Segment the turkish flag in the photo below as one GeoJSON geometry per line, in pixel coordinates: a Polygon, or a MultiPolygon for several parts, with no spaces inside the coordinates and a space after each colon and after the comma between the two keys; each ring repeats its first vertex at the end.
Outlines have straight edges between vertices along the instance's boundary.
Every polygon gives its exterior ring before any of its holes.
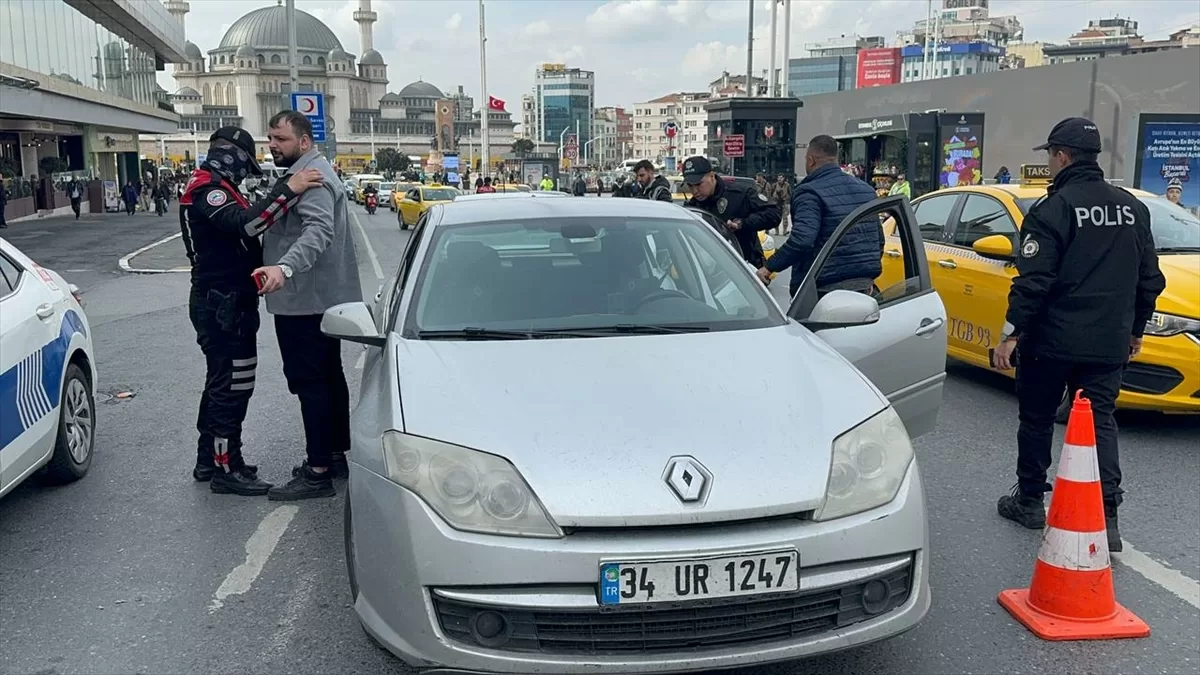
{"type": "Polygon", "coordinates": [[[490,110],[505,111],[506,102],[493,96],[489,96],[488,106],[490,110]]]}

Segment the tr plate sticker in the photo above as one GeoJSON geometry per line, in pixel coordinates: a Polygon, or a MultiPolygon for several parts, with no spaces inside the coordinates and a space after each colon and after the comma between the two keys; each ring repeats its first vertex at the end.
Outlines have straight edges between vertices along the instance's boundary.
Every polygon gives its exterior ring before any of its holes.
{"type": "Polygon", "coordinates": [[[221,190],[213,190],[208,193],[206,200],[209,205],[215,207],[223,205],[227,200],[227,195],[221,190]]]}

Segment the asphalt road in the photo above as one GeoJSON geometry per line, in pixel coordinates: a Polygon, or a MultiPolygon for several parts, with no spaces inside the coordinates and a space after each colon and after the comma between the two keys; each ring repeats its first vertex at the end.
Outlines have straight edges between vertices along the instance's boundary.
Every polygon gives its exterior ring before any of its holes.
{"type": "MultiPolygon", "coordinates": [[[[406,673],[411,671],[364,636],[350,607],[342,545],[342,497],[290,505],[212,494],[188,475],[194,456],[194,417],[204,369],[186,313],[186,274],[126,275],[117,270],[117,258],[177,232],[175,220],[142,214],[45,220],[15,225],[1,235],[83,289],[95,338],[101,391],[136,394],[99,405],[96,456],[89,477],[72,485],[48,490],[28,482],[0,502],[0,673],[406,673]],[[259,529],[280,536],[273,551],[248,542],[259,529]]],[[[923,624],[906,635],[861,649],[803,662],[742,671],[756,675],[964,673],[1196,673],[1200,662],[1200,419],[1122,414],[1121,438],[1127,502],[1120,515],[1129,550],[1114,565],[1118,600],[1153,626],[1153,636],[1142,640],[1084,643],[1043,643],[1013,621],[995,602],[998,590],[1027,586],[1040,535],[997,518],[994,501],[1013,484],[1016,407],[1008,379],[952,364],[938,430],[917,442],[931,514],[933,608],[923,624]]],[[[263,321],[259,377],[247,424],[247,452],[266,479],[282,482],[303,453],[298,406],[284,386],[272,323],[263,321]]],[[[395,267],[407,239],[388,210],[369,217],[356,207],[361,278],[368,296],[395,267]]],[[[141,259],[173,266],[183,250],[176,238],[141,259]]],[[[357,391],[359,347],[345,346],[344,359],[352,391],[357,391]]],[[[787,280],[780,278],[772,292],[783,294],[787,280]]],[[[770,368],[772,354],[762,354],[760,367],[770,368]]]]}

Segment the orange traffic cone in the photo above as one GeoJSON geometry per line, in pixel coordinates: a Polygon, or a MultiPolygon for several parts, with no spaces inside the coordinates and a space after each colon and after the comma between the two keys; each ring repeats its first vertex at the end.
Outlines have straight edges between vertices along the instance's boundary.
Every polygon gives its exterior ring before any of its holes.
{"type": "Polygon", "coordinates": [[[1006,590],[999,594],[998,602],[1034,634],[1045,640],[1092,640],[1145,637],[1150,635],[1150,626],[1115,601],[1106,531],[1091,404],[1079,390],[1076,395],[1069,420],[1044,533],[1029,588],[1006,590]]]}

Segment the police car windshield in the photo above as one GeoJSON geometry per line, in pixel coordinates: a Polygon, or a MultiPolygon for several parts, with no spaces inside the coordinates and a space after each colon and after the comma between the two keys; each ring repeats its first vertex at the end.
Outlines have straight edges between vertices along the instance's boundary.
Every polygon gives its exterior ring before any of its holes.
{"type": "Polygon", "coordinates": [[[1200,217],[1160,196],[1140,196],[1139,198],[1149,209],[1151,216],[1151,226],[1156,249],[1162,252],[1200,253],[1200,217]]]}

